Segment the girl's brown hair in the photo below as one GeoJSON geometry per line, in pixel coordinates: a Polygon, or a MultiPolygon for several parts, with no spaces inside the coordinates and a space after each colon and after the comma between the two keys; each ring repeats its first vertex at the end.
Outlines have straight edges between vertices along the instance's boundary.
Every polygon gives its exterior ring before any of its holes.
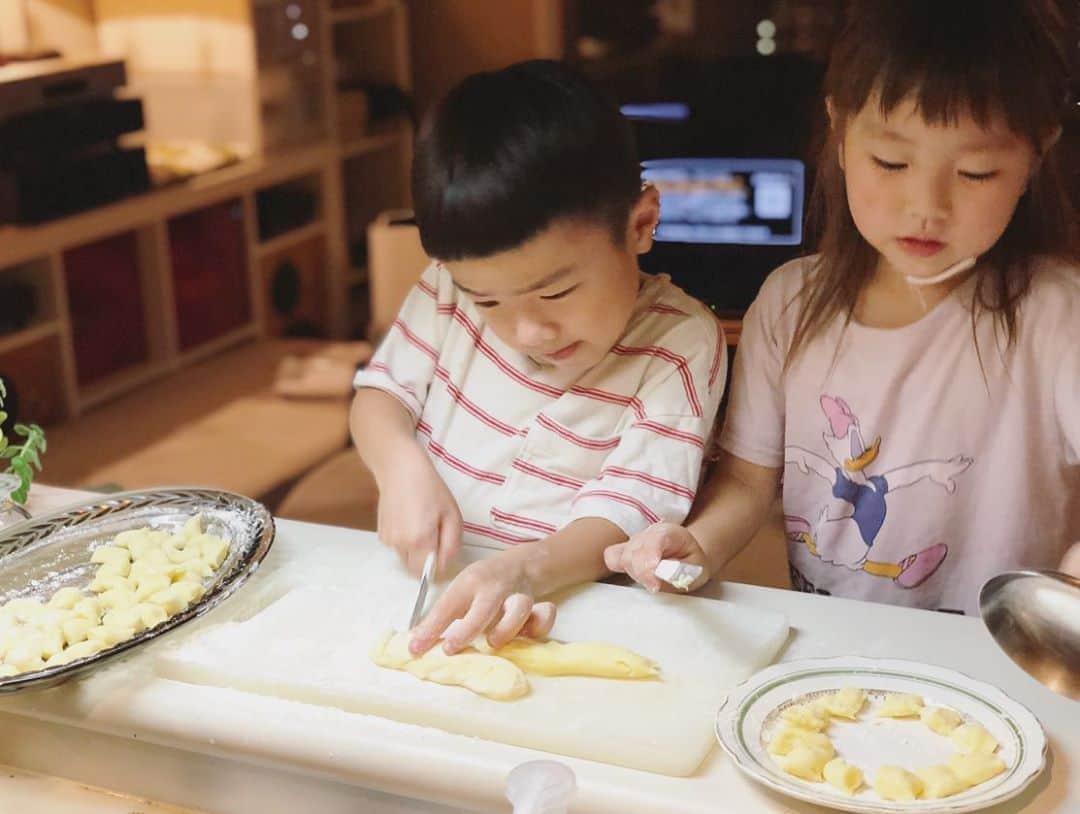
{"type": "MultiPolygon", "coordinates": [[[[967,112],[983,125],[1000,114],[1014,132],[1026,138],[1038,153],[1059,128],[1069,101],[1069,47],[1074,40],[1072,22],[1053,0],[853,0],[846,24],[833,50],[823,86],[834,112],[834,123],[823,144],[808,219],[808,234],[817,238],[820,258],[799,298],[800,311],[788,361],[839,314],[850,322],[858,296],[875,269],[877,253],[858,232],[850,214],[838,151],[845,121],[874,98],[885,116],[904,100],[913,97],[922,116],[930,124],[949,124],[967,112]]],[[[1077,217],[1065,186],[1055,149],[1039,156],[1040,164],[1001,239],[981,260],[982,268],[972,305],[973,322],[979,310],[993,312],[1010,345],[1015,339],[1017,306],[1030,287],[1036,256],[1049,254],[1077,260],[1077,217]]]]}

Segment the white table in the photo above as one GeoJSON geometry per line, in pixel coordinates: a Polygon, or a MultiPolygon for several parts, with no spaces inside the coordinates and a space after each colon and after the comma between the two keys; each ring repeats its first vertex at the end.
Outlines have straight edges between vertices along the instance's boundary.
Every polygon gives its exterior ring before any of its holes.
{"type": "MultiPolygon", "coordinates": [[[[273,814],[302,810],[327,814],[445,814],[462,811],[509,811],[502,797],[504,774],[520,762],[548,755],[382,719],[215,688],[179,684],[151,676],[146,658],[137,657],[99,677],[0,706],[0,762],[206,811],[273,814]]],[[[1046,727],[1051,745],[1049,768],[1024,794],[990,813],[1073,814],[1080,809],[1080,705],[1051,693],[1026,676],[1001,653],[976,619],[723,583],[715,591],[729,601],[786,612],[794,631],[781,659],[849,654],[910,659],[946,665],[998,686],[1032,709],[1046,727]]],[[[577,774],[579,789],[572,811],[576,814],[597,812],[687,814],[706,812],[810,814],[822,810],[767,791],[742,776],[717,749],[696,776],[682,780],[565,758],[577,774]]],[[[319,570],[337,568],[352,546],[377,545],[372,534],[279,520],[278,539],[263,568],[235,600],[273,589],[274,581],[305,567],[304,579],[317,578],[319,570]]],[[[44,492],[34,495],[31,510],[67,497],[44,492]]]]}

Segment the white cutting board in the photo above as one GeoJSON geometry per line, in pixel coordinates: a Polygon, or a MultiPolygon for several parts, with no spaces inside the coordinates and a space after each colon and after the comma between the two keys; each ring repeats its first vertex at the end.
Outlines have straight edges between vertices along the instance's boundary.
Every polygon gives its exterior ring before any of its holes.
{"type": "Polygon", "coordinates": [[[407,673],[376,667],[368,657],[369,648],[383,630],[404,625],[418,584],[401,570],[392,554],[382,551],[344,586],[296,588],[247,621],[224,623],[159,656],[157,668],[165,677],[334,707],[530,748],[675,776],[692,775],[715,744],[714,725],[717,709],[730,688],[770,662],[786,638],[789,625],[782,614],[740,607],[720,601],[680,596],[651,596],[642,590],[596,583],[558,597],[558,618],[552,637],[569,641],[602,641],[625,646],[659,663],[663,675],[661,681],[621,681],[573,677],[551,678],[529,675],[531,694],[517,701],[491,701],[463,689],[423,682],[407,673]]]}

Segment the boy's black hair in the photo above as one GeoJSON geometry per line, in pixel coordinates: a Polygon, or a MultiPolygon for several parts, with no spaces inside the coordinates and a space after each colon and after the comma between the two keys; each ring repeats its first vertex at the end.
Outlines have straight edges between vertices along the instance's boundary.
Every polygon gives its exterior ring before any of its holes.
{"type": "Polygon", "coordinates": [[[613,105],[572,68],[556,61],[533,60],[470,76],[450,91],[426,120],[417,140],[412,171],[414,207],[424,249],[430,256],[443,260],[488,256],[521,245],[561,218],[588,218],[610,229],[615,240],[622,241],[629,213],[640,194],[640,168],[630,124],[613,105]]]}

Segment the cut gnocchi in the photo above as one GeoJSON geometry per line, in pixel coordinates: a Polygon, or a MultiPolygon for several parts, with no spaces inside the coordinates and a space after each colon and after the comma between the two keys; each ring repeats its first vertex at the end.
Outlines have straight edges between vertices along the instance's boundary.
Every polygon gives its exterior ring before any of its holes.
{"type": "Polygon", "coordinates": [[[812,783],[823,783],[847,795],[858,796],[867,785],[883,800],[898,801],[937,800],[959,794],[996,776],[1005,769],[1005,762],[996,754],[1000,745],[985,727],[966,720],[958,711],[942,706],[928,706],[923,698],[915,694],[872,692],[877,701],[871,704],[868,691],[854,687],[844,687],[834,692],[821,692],[785,705],[778,712],[764,747],[780,769],[786,773],[812,783]],[[893,765],[881,765],[869,780],[847,754],[840,754],[827,733],[835,720],[857,722],[861,717],[889,727],[889,738],[906,726],[923,726],[951,744],[956,751],[945,763],[915,768],[893,765]]]}
{"type": "Polygon", "coordinates": [[[202,581],[212,576],[228,557],[229,542],[204,531],[201,515],[190,518],[176,534],[148,527],[121,532],[108,544],[99,546],[91,553],[90,562],[97,567],[85,588],[65,587],[58,590],[44,603],[36,597],[17,597],[0,606],[0,679],[60,665],[92,655],[127,640],[143,630],[154,627],[201,598],[206,589],[202,581]]]}

